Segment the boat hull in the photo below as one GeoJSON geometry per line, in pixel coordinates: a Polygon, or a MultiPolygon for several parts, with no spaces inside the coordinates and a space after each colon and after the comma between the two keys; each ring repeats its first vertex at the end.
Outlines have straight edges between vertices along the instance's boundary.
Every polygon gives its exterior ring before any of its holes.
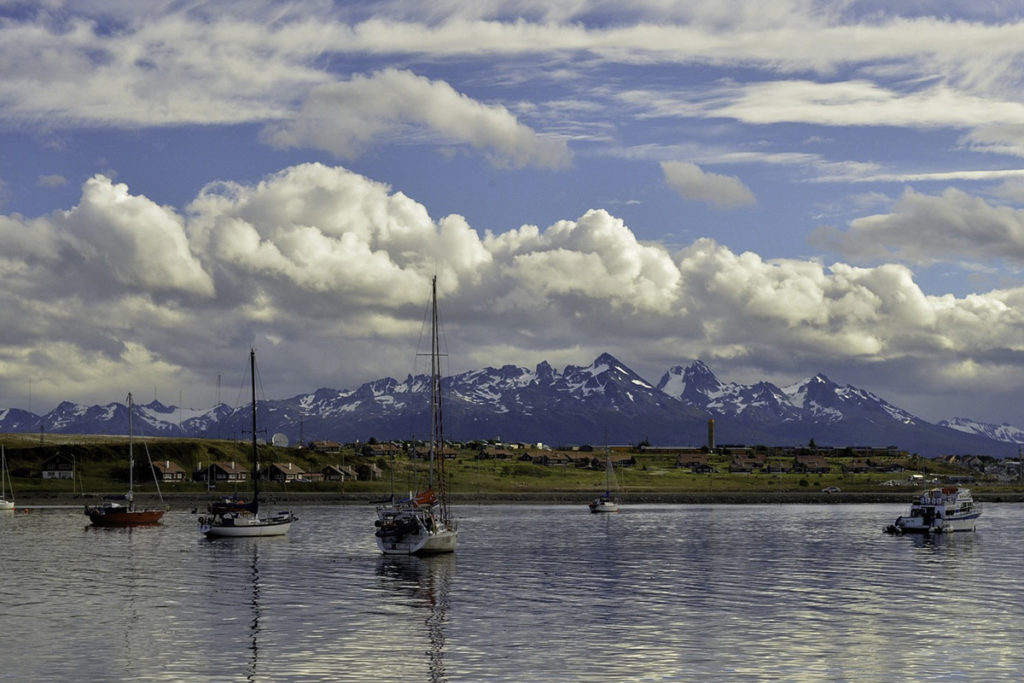
{"type": "Polygon", "coordinates": [[[207,520],[200,523],[200,532],[209,538],[220,537],[257,537],[286,535],[296,518],[290,514],[269,518],[247,517],[228,517],[220,519],[207,520]]]}
{"type": "Polygon", "coordinates": [[[418,555],[450,553],[455,551],[457,543],[458,531],[449,529],[442,529],[432,532],[421,529],[419,532],[407,534],[399,537],[389,536],[377,536],[376,540],[379,549],[382,553],[390,555],[418,555]]]}
{"type": "Polygon", "coordinates": [[[610,498],[602,496],[591,501],[588,505],[591,513],[615,513],[619,512],[619,507],[618,503],[610,498]]]}
{"type": "Polygon", "coordinates": [[[923,534],[942,533],[971,532],[975,531],[977,522],[981,513],[976,513],[968,516],[945,519],[940,523],[925,524],[921,520],[912,518],[900,518],[886,530],[891,533],[899,534],[923,534]]]}
{"type": "Polygon", "coordinates": [[[16,507],[14,501],[11,501],[0,499],[0,510],[12,510],[16,507]]]}
{"type": "Polygon", "coordinates": [[[124,526],[159,524],[165,512],[165,510],[124,510],[95,508],[87,512],[91,523],[96,526],[124,526]]]}

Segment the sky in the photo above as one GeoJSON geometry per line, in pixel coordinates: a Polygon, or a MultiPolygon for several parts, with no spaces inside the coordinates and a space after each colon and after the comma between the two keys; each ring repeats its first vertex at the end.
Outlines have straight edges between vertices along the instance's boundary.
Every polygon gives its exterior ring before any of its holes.
{"type": "Polygon", "coordinates": [[[790,384],[821,372],[840,384],[858,385],[929,421],[961,417],[1024,426],[1019,398],[1024,368],[1024,9],[1019,3],[855,0],[637,0],[629,3],[579,0],[268,1],[0,0],[0,405],[44,413],[63,400],[86,404],[153,400],[192,408],[241,403],[250,347],[256,350],[264,394],[278,398],[424,371],[421,353],[431,277],[437,278],[449,373],[494,366],[587,365],[607,351],[654,384],[670,367],[702,359],[724,381],[790,384]]]}

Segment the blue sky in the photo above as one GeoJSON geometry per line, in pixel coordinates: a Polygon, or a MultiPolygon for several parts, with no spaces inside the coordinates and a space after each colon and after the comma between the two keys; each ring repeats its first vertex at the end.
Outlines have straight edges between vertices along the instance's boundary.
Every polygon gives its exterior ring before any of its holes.
{"type": "Polygon", "coordinates": [[[284,397],[321,387],[343,388],[412,371],[431,276],[438,275],[451,372],[497,365],[585,365],[606,350],[655,383],[670,366],[701,358],[725,381],[790,383],[822,371],[839,383],[864,387],[930,421],[959,416],[1024,425],[1016,400],[1024,363],[1022,324],[1024,237],[1024,11],[1009,3],[811,1],[545,2],[61,2],[0,2],[0,406],[50,410],[61,399],[102,404],[135,395],[200,409],[243,376],[249,345],[258,350],[267,395],[284,397]]]}

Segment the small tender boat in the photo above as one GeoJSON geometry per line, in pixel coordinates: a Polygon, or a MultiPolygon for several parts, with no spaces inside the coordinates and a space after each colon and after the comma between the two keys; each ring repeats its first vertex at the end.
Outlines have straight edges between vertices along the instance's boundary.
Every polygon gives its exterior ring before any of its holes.
{"type": "Polygon", "coordinates": [[[926,490],[919,494],[912,502],[909,515],[897,517],[894,523],[885,527],[885,532],[897,535],[906,533],[933,534],[975,530],[976,523],[981,514],[981,505],[974,502],[969,488],[957,486],[948,486],[926,490]]]}

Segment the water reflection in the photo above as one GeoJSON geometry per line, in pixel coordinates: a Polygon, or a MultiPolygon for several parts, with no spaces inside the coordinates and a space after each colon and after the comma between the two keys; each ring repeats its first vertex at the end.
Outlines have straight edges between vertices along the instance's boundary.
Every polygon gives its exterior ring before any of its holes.
{"type": "Polygon", "coordinates": [[[250,572],[252,586],[251,603],[250,642],[249,647],[251,654],[248,669],[247,681],[256,681],[259,646],[258,637],[260,633],[260,620],[261,616],[260,599],[259,545],[253,542],[250,572]]]}
{"type": "Polygon", "coordinates": [[[429,644],[427,652],[430,682],[447,681],[445,651],[450,589],[455,567],[455,554],[444,554],[429,557],[382,555],[378,562],[377,573],[386,587],[411,598],[409,605],[424,612],[424,623],[429,644]]]}

